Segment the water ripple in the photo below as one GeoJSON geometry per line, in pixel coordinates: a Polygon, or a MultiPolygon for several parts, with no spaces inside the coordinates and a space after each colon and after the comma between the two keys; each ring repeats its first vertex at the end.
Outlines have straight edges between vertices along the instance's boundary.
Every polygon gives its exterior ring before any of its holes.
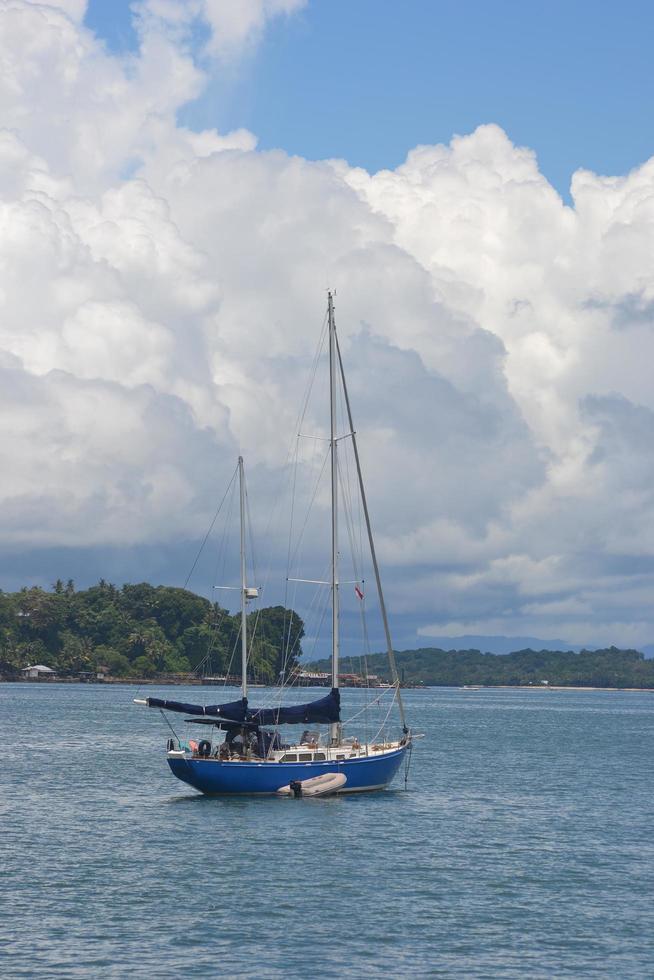
{"type": "MultiPolygon", "coordinates": [[[[0,931],[0,974],[12,977],[213,977],[383,977],[410,974],[419,977],[651,977],[654,973],[653,917],[654,841],[652,834],[654,703],[651,695],[626,693],[425,690],[406,692],[410,719],[429,736],[415,748],[409,789],[321,800],[208,799],[186,790],[168,773],[163,750],[167,733],[158,714],[135,710],[128,687],[19,684],[0,686],[3,744],[0,777],[2,927],[0,931]]],[[[361,692],[344,692],[345,703],[360,704],[361,692]]]]}

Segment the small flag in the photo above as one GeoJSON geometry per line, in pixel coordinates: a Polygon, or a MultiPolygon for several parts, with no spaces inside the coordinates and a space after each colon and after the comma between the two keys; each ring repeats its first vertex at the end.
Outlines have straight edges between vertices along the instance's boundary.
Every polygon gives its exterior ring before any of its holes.
{"type": "Polygon", "coordinates": [[[358,585],[355,585],[355,592],[357,596],[360,600],[363,600],[364,596],[364,592],[360,589],[358,585]]]}

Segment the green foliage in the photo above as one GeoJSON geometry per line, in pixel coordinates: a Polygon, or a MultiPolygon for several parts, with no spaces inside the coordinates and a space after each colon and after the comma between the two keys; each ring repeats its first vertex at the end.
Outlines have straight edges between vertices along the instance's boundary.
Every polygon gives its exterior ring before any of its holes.
{"type": "Polygon", "coordinates": [[[134,677],[145,677],[147,678],[155,676],[157,671],[154,662],[149,658],[145,656],[138,656],[131,665],[130,672],[134,677]]]}
{"type": "MultiPolygon", "coordinates": [[[[646,660],[641,652],[611,647],[603,650],[574,652],[520,650],[507,655],[495,655],[474,650],[448,651],[436,648],[426,648],[395,653],[401,680],[411,683],[439,686],[485,685],[494,686],[543,686],[544,681],[553,686],[637,688],[654,688],[654,660],[646,660]]],[[[368,658],[368,671],[389,680],[386,654],[376,654],[368,658]]],[[[310,666],[319,670],[328,669],[328,661],[321,661],[310,666]]]]}
{"type": "Polygon", "coordinates": [[[95,647],[95,655],[97,662],[97,667],[106,667],[111,675],[116,676],[126,676],[130,670],[130,663],[128,658],[111,647],[103,645],[95,647]]]}
{"type": "MultiPolygon", "coordinates": [[[[209,667],[212,673],[240,673],[240,616],[233,616],[216,604],[183,589],[139,583],[117,587],[103,580],[86,590],[76,591],[73,581],[56,580],[50,592],[34,587],[14,593],[0,593],[0,672],[10,674],[29,664],[44,663],[63,675],[107,667],[113,676],[150,676],[184,673],[209,667]]],[[[275,681],[284,665],[284,650],[289,649],[288,666],[292,668],[301,654],[301,640],[305,630],[301,618],[279,606],[250,613],[247,626],[251,635],[250,663],[253,676],[266,681],[275,681]]]]}
{"type": "Polygon", "coordinates": [[[281,606],[277,606],[248,615],[248,630],[252,638],[250,646],[258,680],[269,683],[275,682],[283,669],[294,666],[301,651],[301,641],[304,635],[304,625],[302,620],[296,613],[281,606]],[[285,666],[285,658],[289,662],[285,666]]]}

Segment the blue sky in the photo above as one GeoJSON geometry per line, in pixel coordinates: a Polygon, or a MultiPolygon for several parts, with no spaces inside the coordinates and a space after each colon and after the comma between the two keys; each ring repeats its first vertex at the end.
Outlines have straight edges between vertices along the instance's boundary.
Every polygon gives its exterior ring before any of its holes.
{"type": "MultiPolygon", "coordinates": [[[[654,26],[654,5],[642,0],[628,0],[620,4],[603,0],[551,0],[547,3],[471,0],[403,0],[402,4],[369,0],[312,0],[303,12],[272,22],[256,54],[236,69],[216,69],[215,79],[200,101],[182,111],[182,121],[196,128],[216,126],[223,131],[244,126],[255,132],[263,149],[279,147],[310,159],[340,156],[371,171],[399,165],[413,145],[448,141],[454,133],[468,134],[483,122],[498,122],[513,141],[536,150],[541,170],[566,198],[571,175],[580,166],[604,174],[624,174],[654,153],[651,119],[654,90],[651,49],[654,26]]],[[[115,50],[135,44],[127,0],[90,0],[87,22],[115,50]]]]}

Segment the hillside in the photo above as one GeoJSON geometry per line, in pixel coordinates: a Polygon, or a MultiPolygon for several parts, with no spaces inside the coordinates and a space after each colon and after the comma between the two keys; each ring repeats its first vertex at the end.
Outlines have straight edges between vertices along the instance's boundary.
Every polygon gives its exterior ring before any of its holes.
{"type": "MultiPolygon", "coordinates": [[[[240,673],[240,653],[233,654],[239,642],[240,616],[232,616],[217,604],[184,589],[161,586],[155,587],[145,583],[124,585],[120,588],[103,581],[88,589],[76,591],[72,582],[65,585],[59,580],[50,592],[37,588],[26,588],[14,593],[0,593],[0,673],[8,677],[29,664],[45,664],[63,675],[106,667],[113,676],[149,677],[194,671],[206,660],[212,673],[240,673]]],[[[283,637],[290,637],[291,657],[288,666],[292,668],[301,652],[300,644],[304,631],[302,619],[278,606],[251,613],[248,618],[248,630],[254,635],[250,645],[252,670],[260,680],[275,681],[282,666],[283,637]]]]}
{"type": "MultiPolygon", "coordinates": [[[[645,659],[642,653],[635,650],[622,650],[612,647],[602,650],[574,652],[522,650],[503,655],[486,653],[475,650],[444,650],[436,648],[425,648],[396,652],[396,658],[401,680],[407,683],[450,686],[475,685],[540,685],[545,680],[551,685],[569,686],[654,688],[654,661],[645,659]]],[[[376,654],[368,658],[368,672],[389,680],[387,654],[376,654]]],[[[323,660],[308,666],[317,670],[329,670],[329,661],[323,660]]],[[[359,659],[352,662],[352,669],[360,670],[359,659]]],[[[350,669],[345,660],[342,669],[350,669]]]]}

